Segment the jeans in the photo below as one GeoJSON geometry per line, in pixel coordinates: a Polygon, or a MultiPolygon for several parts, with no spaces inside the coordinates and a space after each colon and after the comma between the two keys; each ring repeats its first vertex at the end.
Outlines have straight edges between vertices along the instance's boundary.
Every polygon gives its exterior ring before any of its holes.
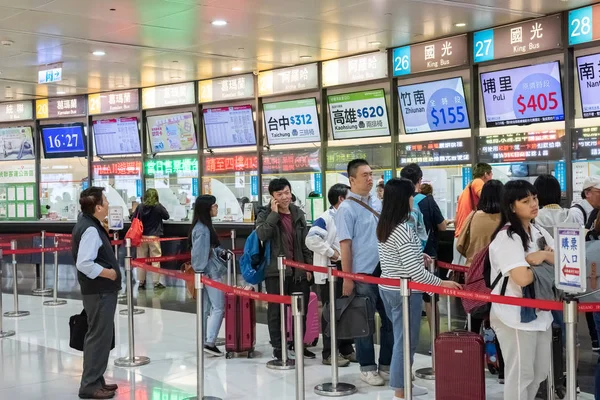
{"type": "MultiPolygon", "coordinates": [[[[204,286],[203,293],[203,303],[204,313],[203,317],[205,329],[204,335],[205,339],[205,344],[209,346],[214,346],[223,321],[225,310],[225,297],[224,293],[217,289],[208,286],[204,286]]],[[[222,282],[222,278],[220,279],[214,279],[215,281],[222,282]]]]}
{"type": "MultiPolygon", "coordinates": [[[[378,285],[359,282],[355,282],[355,291],[358,296],[368,297],[375,306],[375,310],[379,313],[382,325],[380,331],[381,342],[380,344],[379,365],[380,369],[386,370],[391,365],[394,340],[394,334],[391,322],[386,313],[384,304],[380,296],[378,285]]],[[[357,359],[360,365],[360,372],[377,371],[377,365],[375,361],[375,353],[373,335],[367,337],[355,339],[356,353],[357,359]]]]}
{"type": "MultiPolygon", "coordinates": [[[[274,349],[281,349],[281,325],[280,304],[274,303],[269,303],[267,310],[267,320],[270,337],[270,343],[274,349]]],[[[284,283],[284,294],[289,295],[295,292],[301,292],[304,296],[304,312],[303,321],[304,335],[306,332],[306,325],[308,305],[310,293],[310,283],[305,279],[296,279],[292,276],[286,276],[284,283]]],[[[267,277],[265,280],[266,291],[270,294],[280,294],[279,277],[267,277]]],[[[285,307],[286,313],[290,312],[289,307],[285,307]]]]}
{"type": "MultiPolygon", "coordinates": [[[[600,400],[600,357],[599,357],[595,372],[595,400],[600,400]]],[[[593,318],[597,332],[597,333],[600,338],[600,312],[594,312],[593,314],[593,318]]]]}
{"type": "MultiPolygon", "coordinates": [[[[404,374],[404,338],[402,304],[402,297],[400,291],[392,290],[388,290],[380,288],[379,290],[388,315],[392,322],[394,339],[393,352],[390,371],[390,387],[395,390],[403,390],[405,387],[404,374]]],[[[422,293],[415,293],[413,292],[410,297],[409,305],[410,337],[410,353],[411,367],[414,361],[414,356],[419,342],[421,315],[423,304],[423,298],[422,293]]]]}

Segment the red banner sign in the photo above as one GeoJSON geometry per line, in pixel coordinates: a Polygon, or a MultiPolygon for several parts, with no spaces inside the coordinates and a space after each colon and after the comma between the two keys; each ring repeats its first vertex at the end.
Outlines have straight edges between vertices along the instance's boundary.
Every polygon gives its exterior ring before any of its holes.
{"type": "Polygon", "coordinates": [[[93,168],[94,176],[118,175],[122,175],[141,176],[142,165],[140,161],[120,161],[122,162],[104,163],[97,163],[93,164],[93,168]]]}
{"type": "Polygon", "coordinates": [[[236,156],[229,156],[207,157],[205,159],[205,166],[204,171],[208,174],[234,172],[239,171],[243,172],[256,171],[258,167],[257,155],[248,155],[246,156],[238,155],[236,156]]]}

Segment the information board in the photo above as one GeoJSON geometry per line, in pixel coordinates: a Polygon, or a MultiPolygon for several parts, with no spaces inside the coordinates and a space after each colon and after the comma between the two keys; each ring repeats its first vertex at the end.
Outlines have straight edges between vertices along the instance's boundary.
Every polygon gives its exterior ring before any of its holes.
{"type": "Polygon", "coordinates": [[[475,32],[473,38],[473,55],[475,63],[534,53],[549,50],[562,48],[562,37],[561,33],[562,21],[561,15],[557,14],[501,27],[475,32]]]}
{"type": "Polygon", "coordinates": [[[16,221],[33,220],[37,220],[35,195],[36,197],[36,187],[35,183],[0,183],[0,220],[11,220],[16,221]]]}
{"type": "Polygon", "coordinates": [[[394,76],[401,76],[416,73],[460,66],[468,64],[468,54],[467,35],[460,35],[419,44],[401,47],[393,50],[393,72],[394,76]]]}
{"type": "Polygon", "coordinates": [[[405,131],[407,134],[462,129],[470,128],[468,112],[464,94],[463,82],[461,77],[453,78],[398,87],[400,106],[405,131]]]}
{"type": "Polygon", "coordinates": [[[84,128],[82,123],[74,123],[76,124],[54,125],[41,126],[42,140],[45,158],[87,157],[86,137],[84,133],[84,128]]]}
{"type": "Polygon", "coordinates": [[[328,100],[332,130],[333,138],[338,139],[367,138],[366,137],[388,136],[390,134],[385,93],[383,89],[377,89],[368,91],[328,96],[328,100]]]}
{"type": "Polygon", "coordinates": [[[0,104],[0,122],[20,121],[33,119],[33,107],[31,101],[21,101],[17,102],[4,103],[0,104]]]}
{"type": "Polygon", "coordinates": [[[600,158],[600,127],[596,126],[597,127],[577,128],[573,130],[574,144],[574,148],[575,152],[574,159],[578,160],[595,159],[600,158]]]}
{"type": "Polygon", "coordinates": [[[555,288],[574,294],[586,292],[587,276],[587,271],[585,245],[585,229],[582,227],[576,227],[558,226],[554,228],[554,237],[555,241],[554,246],[555,264],[555,288]]]}
{"type": "Polygon", "coordinates": [[[564,158],[564,135],[559,135],[557,131],[547,131],[543,132],[537,132],[517,133],[479,137],[478,147],[479,159],[480,162],[493,163],[523,161],[556,161],[564,158]]]}
{"type": "Polygon", "coordinates": [[[314,89],[318,89],[318,68],[316,63],[308,64],[268,71],[260,72],[258,76],[258,86],[259,96],[264,96],[282,93],[286,93],[305,90],[314,89]]]}
{"type": "Polygon", "coordinates": [[[13,128],[0,128],[0,161],[9,160],[28,160],[35,159],[34,145],[31,127],[17,127],[13,128]]]}
{"type": "Polygon", "coordinates": [[[267,140],[270,145],[316,142],[320,141],[320,130],[315,97],[310,99],[295,100],[273,103],[264,104],[263,106],[267,140]]]}
{"type": "Polygon", "coordinates": [[[90,94],[88,97],[88,114],[93,115],[120,112],[136,111],[139,110],[139,95],[138,89],[127,90],[107,93],[102,93],[90,94]]]}
{"type": "Polygon", "coordinates": [[[215,108],[208,108],[203,110],[203,117],[207,146],[209,148],[216,148],[242,146],[256,145],[256,139],[254,127],[253,113],[251,105],[236,106],[215,108]]]}
{"type": "Polygon", "coordinates": [[[93,122],[93,131],[95,143],[96,153],[99,156],[127,154],[137,154],[141,153],[140,141],[137,118],[133,117],[129,118],[119,118],[103,120],[97,120],[93,122]]]}
{"type": "Polygon", "coordinates": [[[36,100],[36,119],[60,118],[82,116],[86,116],[86,96],[74,96],[72,97],[67,97],[55,98],[36,100]]]}
{"type": "Polygon", "coordinates": [[[417,163],[422,166],[443,165],[458,165],[471,163],[470,154],[470,150],[471,138],[461,138],[463,139],[444,140],[410,143],[400,143],[398,146],[397,158],[399,167],[403,167],[408,164],[413,163],[417,163]]]}
{"type": "Polygon", "coordinates": [[[184,113],[147,117],[147,123],[150,136],[151,152],[153,153],[194,150],[197,149],[196,133],[193,118],[193,114],[190,112],[184,113]]]}
{"type": "Polygon", "coordinates": [[[486,122],[487,127],[511,125],[516,125],[564,120],[564,114],[561,83],[561,79],[559,61],[485,73],[480,74],[486,122]]]}
{"type": "Polygon", "coordinates": [[[569,11],[568,15],[569,21],[569,44],[574,45],[594,41],[600,39],[600,4],[593,5],[569,11]]]}
{"type": "Polygon", "coordinates": [[[185,82],[176,84],[153,87],[145,88],[142,89],[142,109],[149,109],[194,104],[195,100],[195,86],[193,82],[185,82]]]}
{"type": "Polygon", "coordinates": [[[600,53],[590,55],[577,57],[577,65],[582,113],[583,118],[600,117],[600,96],[597,94],[600,93],[600,53]]]}
{"type": "Polygon", "coordinates": [[[199,102],[204,103],[237,99],[250,98],[254,97],[254,78],[253,74],[244,74],[246,75],[235,76],[216,79],[206,80],[198,82],[198,88],[199,102]]]}

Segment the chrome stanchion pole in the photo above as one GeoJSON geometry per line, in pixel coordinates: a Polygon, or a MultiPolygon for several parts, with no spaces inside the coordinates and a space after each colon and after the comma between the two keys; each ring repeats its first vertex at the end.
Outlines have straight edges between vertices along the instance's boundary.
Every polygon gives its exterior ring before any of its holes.
{"type": "MultiPolygon", "coordinates": [[[[27,316],[31,313],[28,311],[19,311],[18,296],[17,273],[17,267],[16,254],[12,254],[13,276],[13,294],[14,298],[13,311],[4,313],[5,318],[6,317],[12,318],[19,317],[27,316]]],[[[17,240],[11,240],[11,250],[17,250],[17,240]]]]}
{"type": "MultiPolygon", "coordinates": [[[[435,293],[431,297],[431,325],[430,332],[431,342],[432,366],[427,368],[422,368],[416,371],[415,374],[419,378],[427,380],[435,380],[435,347],[434,345],[437,334],[438,327],[437,326],[437,309],[435,299],[435,293]]],[[[429,265],[429,270],[431,273],[435,273],[435,265],[432,261],[429,265]]],[[[404,354],[410,354],[409,352],[404,354]]]]}
{"type": "Polygon", "coordinates": [[[565,301],[564,306],[564,317],[566,328],[566,360],[567,388],[566,398],[575,400],[577,397],[577,392],[576,375],[577,371],[576,354],[576,337],[578,317],[577,300],[570,298],[565,301]]]}
{"type": "MultiPolygon", "coordinates": [[[[67,300],[58,300],[58,269],[59,265],[58,258],[58,251],[56,250],[54,252],[54,281],[53,296],[53,300],[45,301],[42,305],[49,306],[58,306],[67,304],[67,300]]],[[[54,246],[57,250],[59,244],[58,238],[55,237],[54,246]]]]}
{"type": "MultiPolygon", "coordinates": [[[[128,275],[126,270],[126,279],[130,280],[126,284],[126,297],[128,301],[128,307],[124,309],[119,311],[119,315],[128,316],[129,314],[129,288],[131,285],[131,302],[133,305],[133,283],[132,279],[133,275],[133,270],[128,275]]],[[[131,263],[131,242],[129,238],[125,238],[126,256],[126,260],[128,257],[131,263]]],[[[145,310],[137,308],[133,308],[133,315],[145,314],[145,310]]],[[[118,251],[117,249],[117,245],[115,245],[115,254],[116,256],[118,251]]],[[[118,239],[118,234],[115,233],[115,234],[118,239]]]]}
{"type": "Polygon", "coordinates": [[[552,350],[551,348],[550,354],[551,358],[550,359],[549,369],[549,373],[547,381],[547,393],[546,400],[555,400],[555,393],[554,372],[553,364],[554,362],[554,355],[552,350]]]}
{"type": "Polygon", "coordinates": [[[236,256],[234,251],[236,248],[236,243],[235,243],[237,235],[235,229],[231,230],[232,252],[231,254],[232,258],[232,282],[234,286],[237,286],[237,280],[236,261],[236,256]]]}
{"type": "MultiPolygon", "coordinates": [[[[296,354],[296,371],[295,375],[296,387],[296,400],[305,400],[305,394],[304,363],[304,345],[303,341],[304,333],[304,324],[303,320],[304,312],[304,294],[296,292],[292,294],[291,298],[292,302],[291,306],[294,323],[294,347],[296,354]]],[[[334,341],[332,337],[332,343],[334,341]]]]}
{"type": "Polygon", "coordinates": [[[357,392],[356,386],[347,383],[339,382],[338,365],[338,351],[336,325],[336,309],[335,305],[336,295],[336,278],[332,272],[334,267],[328,267],[329,292],[330,332],[331,350],[330,357],[331,361],[332,377],[331,382],[317,385],[314,389],[316,394],[328,397],[338,397],[350,395],[357,392]]]}
{"type": "Polygon", "coordinates": [[[204,284],[202,281],[203,274],[199,273],[195,273],[195,280],[196,302],[196,320],[197,360],[197,383],[196,396],[185,399],[188,400],[221,400],[220,398],[211,396],[204,396],[204,350],[203,352],[204,344],[204,325],[203,294],[204,284]]]}
{"type": "Polygon", "coordinates": [[[472,324],[472,320],[471,313],[467,313],[467,329],[470,333],[471,332],[472,324]]]}
{"type": "MultiPolygon", "coordinates": [[[[40,273],[40,281],[39,288],[37,288],[32,291],[32,295],[37,296],[43,296],[51,294],[53,290],[46,288],[46,284],[45,279],[46,279],[45,260],[45,252],[41,252],[40,273]]],[[[45,248],[45,240],[46,234],[45,230],[41,230],[41,244],[40,246],[43,251],[45,248]]]]}
{"type": "MultiPolygon", "coordinates": [[[[127,290],[128,322],[128,356],[119,358],[115,360],[115,365],[121,367],[135,367],[145,365],[150,363],[150,359],[148,357],[140,356],[135,356],[134,324],[133,311],[133,294],[131,276],[131,256],[129,250],[125,259],[126,282],[127,290]]],[[[126,248],[130,249],[130,239],[126,237],[126,248]]]]}
{"type": "MultiPolygon", "coordinates": [[[[280,360],[272,360],[267,363],[267,368],[277,370],[290,370],[295,368],[296,362],[288,358],[286,331],[285,304],[280,304],[280,313],[281,345],[282,359],[280,360]]],[[[285,272],[286,268],[284,264],[285,256],[278,256],[279,283],[280,295],[284,296],[285,294],[284,286],[285,280],[285,272]]],[[[297,355],[296,360],[303,359],[303,351],[299,351],[297,347],[295,350],[297,355]]],[[[301,338],[303,338],[303,334],[301,332],[301,338]]]]}
{"type": "MultiPolygon", "coordinates": [[[[126,291],[122,292],[119,292],[118,296],[118,300],[122,301],[127,299],[126,291]]],[[[118,261],[119,259],[119,253],[118,255],[119,248],[118,244],[115,244],[114,247],[115,257],[118,261]]],[[[114,241],[118,241],[119,240],[119,236],[118,232],[114,232],[113,235],[113,239],[114,241]]]]}
{"type": "MultiPolygon", "coordinates": [[[[448,320],[447,322],[448,332],[451,332],[452,330],[452,320],[451,301],[451,297],[449,296],[446,297],[447,303],[447,316],[448,320]]],[[[437,309],[436,307],[436,311],[437,313],[437,309]]]]}
{"type": "Polygon", "coordinates": [[[400,285],[402,300],[403,334],[404,372],[404,383],[405,381],[404,396],[405,399],[412,399],[412,370],[410,352],[411,352],[410,331],[410,299],[411,291],[409,287],[409,279],[400,279],[400,285]]]}
{"type": "MultiPolygon", "coordinates": [[[[15,331],[10,330],[8,331],[4,331],[3,328],[2,306],[2,294],[0,291],[0,338],[4,338],[8,337],[13,336],[15,335],[15,331]]],[[[0,284],[2,281],[2,269],[0,265],[0,284]]],[[[0,249],[0,259],[1,261],[3,256],[2,252],[2,249],[0,249]]]]}

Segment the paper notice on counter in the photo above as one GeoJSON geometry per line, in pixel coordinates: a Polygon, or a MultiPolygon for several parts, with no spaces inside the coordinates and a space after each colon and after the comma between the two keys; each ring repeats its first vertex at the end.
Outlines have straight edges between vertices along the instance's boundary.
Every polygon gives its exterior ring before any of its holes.
{"type": "Polygon", "coordinates": [[[26,217],[29,218],[34,218],[35,216],[35,208],[33,203],[27,203],[26,206],[26,217]]]}
{"type": "Polygon", "coordinates": [[[15,201],[16,199],[15,187],[11,187],[13,186],[9,187],[8,188],[8,192],[7,190],[8,196],[7,194],[8,200],[9,201],[15,201]]]}
{"type": "Polygon", "coordinates": [[[14,204],[8,204],[8,218],[16,218],[16,205],[14,204]]]}
{"type": "Polygon", "coordinates": [[[23,203],[18,203],[17,206],[17,218],[25,218],[25,204],[23,203]]]}
{"type": "Polygon", "coordinates": [[[25,199],[25,188],[22,186],[18,186],[16,189],[16,193],[17,201],[24,201],[25,199]]]}
{"type": "Polygon", "coordinates": [[[32,186],[27,186],[26,189],[26,200],[29,201],[34,201],[34,187],[32,186]]]}

